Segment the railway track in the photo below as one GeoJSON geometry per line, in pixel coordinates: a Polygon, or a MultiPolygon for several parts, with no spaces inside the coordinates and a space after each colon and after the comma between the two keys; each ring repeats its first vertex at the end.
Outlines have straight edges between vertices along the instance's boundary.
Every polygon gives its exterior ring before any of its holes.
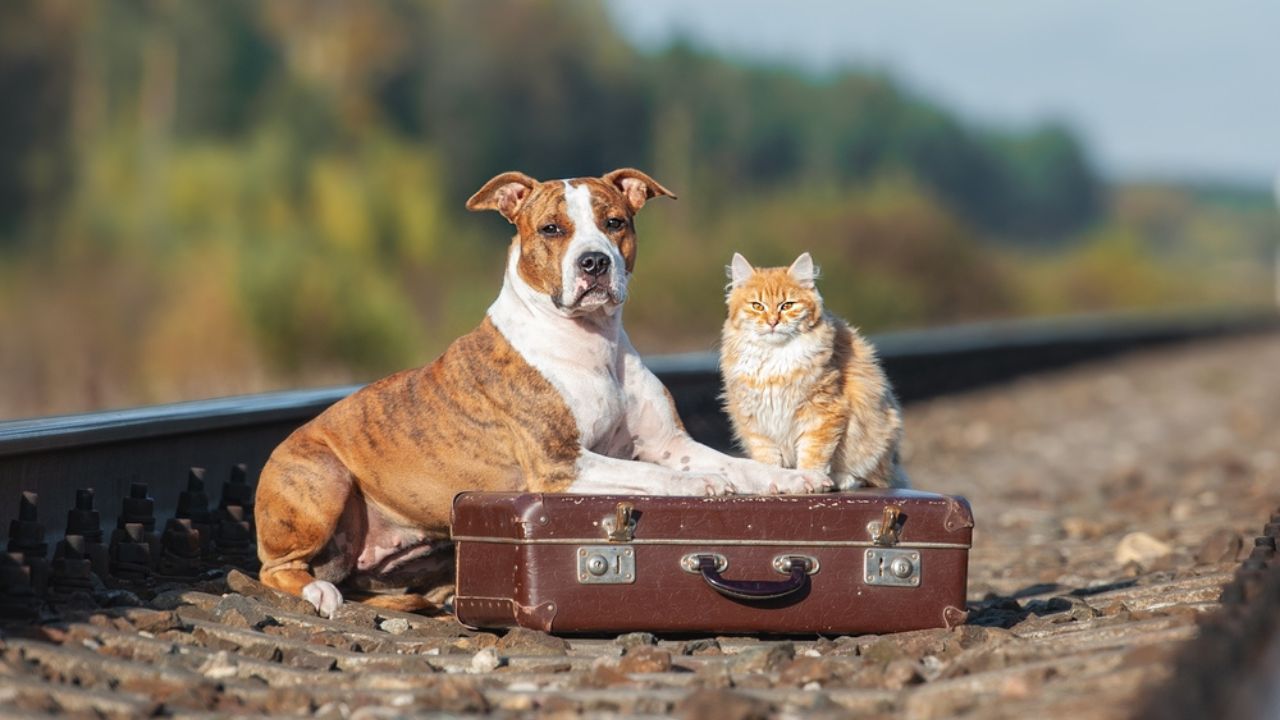
{"type": "MultiPolygon", "coordinates": [[[[524,630],[502,634],[470,631],[451,621],[346,605],[334,620],[318,618],[306,603],[270,591],[253,580],[248,485],[279,438],[347,390],[318,391],[0,425],[0,521],[27,552],[0,568],[0,714],[69,712],[90,717],[205,717],[235,713],[375,717],[439,713],[681,715],[692,717],[755,717],[775,714],[880,717],[1274,717],[1280,654],[1274,611],[1280,591],[1274,551],[1280,509],[1280,348],[1273,317],[1180,321],[1071,321],[1053,327],[1006,325],[877,338],[890,373],[908,401],[908,464],[919,487],[969,496],[978,519],[970,576],[970,624],[952,630],[838,638],[660,637],[557,638],[524,630]],[[94,487],[101,541],[95,537],[83,487],[94,487]],[[188,525],[215,539],[204,547],[194,543],[188,525]],[[24,492],[39,492],[38,503],[17,502],[24,492]]],[[[715,403],[715,374],[704,356],[655,361],[695,433],[715,443],[725,439],[715,403]]]]}

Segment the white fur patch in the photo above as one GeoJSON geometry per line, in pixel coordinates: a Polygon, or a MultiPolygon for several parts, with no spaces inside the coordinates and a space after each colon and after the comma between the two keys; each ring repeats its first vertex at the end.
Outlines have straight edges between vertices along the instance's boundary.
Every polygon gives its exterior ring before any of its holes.
{"type": "Polygon", "coordinates": [[[735,362],[725,371],[732,377],[750,377],[758,384],[741,398],[741,412],[752,418],[757,432],[771,439],[779,446],[784,467],[795,467],[797,443],[803,428],[798,427],[795,421],[796,414],[811,392],[811,382],[817,377],[818,357],[827,351],[826,343],[811,333],[794,336],[788,343],[776,344],[765,338],[745,333],[734,342],[735,362]],[[799,368],[814,368],[813,377],[797,377],[792,374],[799,368]],[[771,378],[786,378],[785,382],[770,384],[764,382],[771,378]]]}
{"type": "Polygon", "coordinates": [[[515,350],[559,392],[575,419],[580,444],[589,449],[609,440],[623,417],[625,399],[618,372],[620,314],[593,313],[589,318],[568,317],[552,303],[546,295],[536,292],[523,281],[517,270],[520,249],[518,240],[512,247],[502,290],[488,312],[490,319],[515,350]]]}
{"type": "Polygon", "coordinates": [[[590,189],[587,185],[571,186],[569,181],[564,181],[566,209],[574,228],[574,234],[562,258],[562,304],[567,306],[573,302],[579,292],[585,287],[584,280],[579,271],[578,260],[584,253],[596,251],[606,254],[610,259],[610,267],[606,276],[607,282],[620,302],[626,300],[627,280],[625,260],[617,246],[598,227],[592,206],[590,189]]]}
{"type": "Polygon", "coordinates": [[[316,580],[306,585],[302,590],[302,597],[313,605],[320,615],[332,619],[337,610],[344,602],[341,592],[332,583],[321,580],[316,580]]]}
{"type": "Polygon", "coordinates": [[[735,342],[736,360],[731,369],[732,373],[761,378],[788,376],[797,368],[812,366],[820,355],[828,350],[826,342],[814,334],[799,334],[791,336],[789,342],[773,342],[766,336],[754,336],[748,331],[741,334],[745,336],[735,342]]]}
{"type": "Polygon", "coordinates": [[[580,494],[705,495],[733,494],[738,490],[729,480],[726,474],[715,472],[684,472],[672,470],[655,464],[619,459],[586,451],[579,459],[577,465],[577,478],[568,488],[566,492],[580,494]]]}

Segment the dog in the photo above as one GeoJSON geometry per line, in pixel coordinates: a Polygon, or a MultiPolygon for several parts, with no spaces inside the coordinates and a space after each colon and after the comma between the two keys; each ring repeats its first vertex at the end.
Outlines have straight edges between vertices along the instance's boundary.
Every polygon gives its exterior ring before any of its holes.
{"type": "Polygon", "coordinates": [[[274,450],[262,472],[256,495],[256,527],[263,584],[304,598],[330,618],[349,592],[366,594],[365,603],[400,610],[432,609],[421,589],[450,582],[449,521],[453,496],[471,490],[675,495],[820,492],[833,487],[821,473],[774,467],[720,453],[693,440],[684,429],[668,391],[646,367],[622,328],[622,311],[638,249],[633,217],[651,198],[676,196],[642,171],[624,167],[599,177],[541,182],[519,172],[505,172],[489,180],[465,204],[472,211],[496,210],[515,226],[500,293],[479,326],[450,345],[435,362],[376,381],[340,401],[293,433],[274,450]]]}

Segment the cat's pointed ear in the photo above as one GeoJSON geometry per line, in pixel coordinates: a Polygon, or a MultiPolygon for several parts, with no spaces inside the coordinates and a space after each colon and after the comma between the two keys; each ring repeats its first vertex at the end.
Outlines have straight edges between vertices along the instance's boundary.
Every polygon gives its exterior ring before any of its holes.
{"type": "Polygon", "coordinates": [[[792,263],[788,270],[792,278],[803,287],[811,288],[815,286],[815,281],[818,275],[819,270],[814,264],[810,253],[804,252],[792,263]]]}
{"type": "Polygon", "coordinates": [[[752,275],[754,274],[755,270],[741,253],[735,253],[727,270],[727,273],[731,282],[731,287],[735,287],[739,285],[752,275]]]}

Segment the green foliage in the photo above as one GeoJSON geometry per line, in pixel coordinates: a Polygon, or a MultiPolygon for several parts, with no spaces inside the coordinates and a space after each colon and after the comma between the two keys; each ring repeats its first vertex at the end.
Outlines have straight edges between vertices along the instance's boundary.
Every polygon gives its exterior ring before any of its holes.
{"type": "Polygon", "coordinates": [[[299,0],[162,3],[104,0],[71,3],[20,0],[0,5],[0,282],[0,417],[363,379],[426,361],[477,322],[497,291],[510,227],[495,215],[468,215],[462,201],[492,174],[514,168],[544,178],[596,174],[625,165],[644,167],[683,197],[679,202],[654,202],[640,217],[641,248],[627,326],[643,352],[711,347],[723,316],[723,267],[736,249],[761,265],[786,263],[807,248],[824,268],[823,291],[833,309],[868,330],[1021,314],[1190,304],[1256,303],[1270,291],[1265,273],[1276,222],[1268,199],[1234,188],[1103,187],[1077,137],[1059,125],[996,130],[968,122],[880,73],[850,69],[818,77],[791,69],[733,63],[683,42],[646,56],[623,42],[597,1],[311,3],[299,0]]]}
{"type": "MultiPolygon", "coordinates": [[[[927,100],[911,96],[886,77],[851,70],[817,78],[792,70],[734,65],[681,43],[652,58],[639,55],[622,41],[597,3],[559,2],[333,4],[228,2],[148,5],[100,0],[78,25],[53,11],[28,11],[27,24],[68,33],[78,41],[40,58],[65,75],[78,53],[94,59],[74,70],[92,91],[78,95],[69,81],[50,91],[57,101],[23,111],[34,128],[79,114],[94,129],[136,124],[142,133],[176,141],[250,138],[258,125],[285,127],[308,149],[363,141],[382,127],[435,147],[445,168],[445,197],[459,201],[490,175],[515,166],[539,176],[574,176],[624,164],[660,166],[664,142],[678,142],[696,174],[685,188],[713,194],[722,186],[754,190],[817,182],[862,183],[888,171],[910,174],[954,212],[980,228],[1017,239],[1023,234],[1057,240],[1097,219],[1099,183],[1076,138],[1060,127],[1034,128],[1027,132],[978,131],[927,100]],[[688,134],[683,140],[664,136],[674,130],[688,134]]],[[[55,150],[69,139],[46,131],[35,146],[55,150]]],[[[0,98],[8,106],[20,103],[16,95],[0,98]]]]}

